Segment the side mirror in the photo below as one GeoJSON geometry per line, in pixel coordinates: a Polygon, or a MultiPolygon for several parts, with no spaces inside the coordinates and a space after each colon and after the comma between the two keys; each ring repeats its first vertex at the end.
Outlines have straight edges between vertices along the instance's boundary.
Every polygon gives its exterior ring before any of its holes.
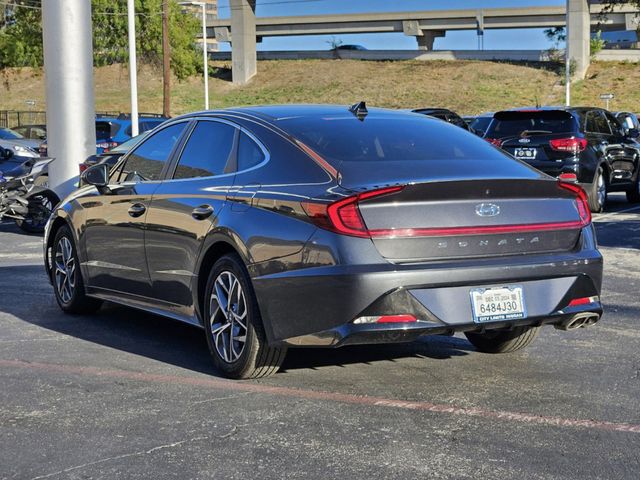
{"type": "Polygon", "coordinates": [[[634,139],[640,137],[640,130],[639,130],[636,128],[631,128],[626,131],[628,137],[634,139]]]}
{"type": "Polygon", "coordinates": [[[99,191],[103,190],[107,187],[109,179],[109,173],[108,166],[104,164],[98,164],[90,167],[82,173],[81,178],[83,185],[92,185],[97,187],[99,191]]]}

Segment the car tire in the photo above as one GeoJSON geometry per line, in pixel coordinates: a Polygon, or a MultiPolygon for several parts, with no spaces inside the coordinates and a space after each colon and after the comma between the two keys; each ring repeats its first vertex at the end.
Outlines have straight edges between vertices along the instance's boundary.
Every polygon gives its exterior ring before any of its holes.
{"type": "Polygon", "coordinates": [[[607,198],[607,181],[601,166],[597,170],[588,193],[588,201],[591,212],[596,213],[601,213],[604,209],[607,198]]]}
{"type": "Polygon", "coordinates": [[[266,377],[276,373],[281,365],[286,354],[286,347],[273,347],[268,345],[256,297],[245,265],[237,255],[230,254],[222,257],[216,262],[210,272],[205,292],[204,311],[204,320],[207,343],[216,368],[226,377],[234,379],[242,379],[266,377]]]}
{"type": "Polygon", "coordinates": [[[640,167],[639,167],[635,180],[633,187],[626,191],[626,198],[629,203],[640,203],[640,167]]]}
{"type": "Polygon", "coordinates": [[[510,353],[521,349],[531,344],[538,334],[541,327],[519,326],[509,330],[501,330],[487,331],[483,333],[465,332],[465,336],[474,346],[478,350],[484,353],[510,353]]]}
{"type": "Polygon", "coordinates": [[[93,313],[100,308],[102,301],[87,296],[81,270],[74,239],[69,227],[63,226],[56,232],[51,251],[51,278],[54,288],[54,295],[59,306],[65,313],[76,314],[82,314],[93,313]]]}

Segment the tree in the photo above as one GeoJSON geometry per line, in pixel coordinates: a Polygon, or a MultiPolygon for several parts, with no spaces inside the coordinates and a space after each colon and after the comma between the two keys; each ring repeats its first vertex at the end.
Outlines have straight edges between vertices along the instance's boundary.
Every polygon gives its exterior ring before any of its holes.
{"type": "MultiPolygon", "coordinates": [[[[18,1],[10,19],[0,26],[0,67],[42,66],[43,60],[41,10],[32,2],[22,7],[18,1]]],[[[127,13],[126,3],[122,1],[106,0],[92,0],[94,64],[100,66],[128,62],[127,13]]],[[[180,79],[186,78],[202,70],[198,53],[195,48],[195,39],[199,29],[199,21],[192,15],[184,14],[175,0],[170,0],[170,11],[169,16],[171,53],[171,67],[175,75],[180,79]]],[[[161,65],[162,57],[162,43],[161,39],[162,23],[162,0],[135,0],[137,49],[140,61],[157,66],[161,65]]]]}

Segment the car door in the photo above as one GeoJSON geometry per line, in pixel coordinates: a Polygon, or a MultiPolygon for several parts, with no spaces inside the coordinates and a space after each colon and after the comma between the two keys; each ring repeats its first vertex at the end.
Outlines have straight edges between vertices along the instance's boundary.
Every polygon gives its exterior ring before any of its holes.
{"type": "Polygon", "coordinates": [[[175,161],[168,179],[161,183],[153,196],[147,216],[146,252],[152,285],[152,297],[168,303],[167,308],[173,308],[177,314],[193,317],[194,313],[192,298],[192,281],[195,277],[197,260],[207,232],[215,225],[234,180],[232,165],[236,149],[238,130],[234,125],[224,120],[210,118],[198,120],[192,127],[185,144],[175,161]]]}
{"type": "Polygon", "coordinates": [[[127,155],[111,174],[110,183],[107,189],[96,195],[78,199],[84,216],[84,226],[81,241],[86,257],[83,266],[87,274],[87,282],[89,287],[147,297],[151,294],[150,282],[144,247],[145,223],[147,212],[153,193],[158,187],[168,166],[168,162],[188,122],[180,122],[166,127],[148,138],[127,155]]]}
{"type": "Polygon", "coordinates": [[[604,114],[609,124],[612,134],[609,151],[611,170],[611,184],[625,184],[630,182],[636,169],[638,150],[636,149],[637,143],[628,137],[623,126],[610,112],[604,111],[604,114]]]}

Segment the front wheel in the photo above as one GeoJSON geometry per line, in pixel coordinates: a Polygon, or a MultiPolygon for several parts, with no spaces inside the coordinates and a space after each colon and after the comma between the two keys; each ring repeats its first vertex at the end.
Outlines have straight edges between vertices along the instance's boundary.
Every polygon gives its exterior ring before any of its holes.
{"type": "Polygon", "coordinates": [[[518,326],[510,330],[501,330],[487,331],[483,333],[465,332],[467,339],[480,351],[486,353],[510,353],[521,349],[531,344],[538,334],[541,327],[518,326]]]}
{"type": "Polygon", "coordinates": [[[626,192],[626,196],[629,203],[640,203],[640,166],[636,175],[636,179],[633,186],[628,190],[626,192]]]}
{"type": "Polygon", "coordinates": [[[215,365],[219,371],[229,378],[241,379],[265,377],[276,373],[285,358],[286,347],[270,347],[267,342],[256,298],[246,267],[236,255],[225,255],[216,262],[210,273],[206,288],[205,307],[205,327],[208,346],[215,365]]]}
{"type": "Polygon", "coordinates": [[[17,226],[27,233],[42,233],[49,218],[54,208],[60,200],[52,190],[42,190],[28,197],[28,214],[22,219],[16,219],[17,226]]]}

